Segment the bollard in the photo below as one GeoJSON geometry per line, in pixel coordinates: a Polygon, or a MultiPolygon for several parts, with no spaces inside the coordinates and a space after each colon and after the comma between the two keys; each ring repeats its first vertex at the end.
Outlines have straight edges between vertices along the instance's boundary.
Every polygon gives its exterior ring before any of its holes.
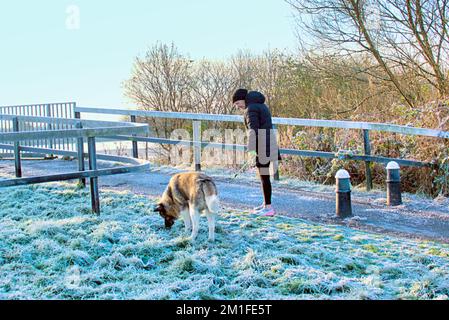
{"type": "Polygon", "coordinates": [[[336,175],[336,211],[337,217],[341,218],[345,218],[351,216],[352,216],[351,195],[351,188],[350,177],[349,173],[345,170],[339,170],[336,175]]]}
{"type": "Polygon", "coordinates": [[[400,165],[396,162],[393,161],[388,163],[387,168],[387,206],[397,206],[402,204],[401,188],[400,183],[400,165]]]}

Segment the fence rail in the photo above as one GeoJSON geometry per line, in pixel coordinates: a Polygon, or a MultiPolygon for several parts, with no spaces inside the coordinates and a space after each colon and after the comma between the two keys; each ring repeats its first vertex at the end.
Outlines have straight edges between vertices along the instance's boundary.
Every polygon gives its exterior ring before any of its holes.
{"type": "MultiPolygon", "coordinates": [[[[336,158],[348,160],[353,160],[364,161],[366,165],[366,182],[368,190],[372,189],[373,184],[372,181],[371,166],[373,162],[382,163],[386,164],[391,161],[395,161],[404,166],[411,166],[420,167],[433,166],[433,163],[424,162],[411,159],[403,159],[382,157],[371,154],[370,131],[377,131],[395,133],[405,135],[420,136],[444,139],[449,139],[449,132],[439,130],[389,124],[379,123],[344,121],[288,118],[273,118],[273,123],[276,127],[280,125],[310,127],[319,127],[345,129],[361,130],[363,139],[364,149],[364,154],[351,155],[346,153],[338,153],[308,150],[280,149],[281,154],[292,155],[307,157],[336,158]]],[[[192,121],[192,126],[194,129],[194,135],[192,141],[166,139],[155,137],[139,137],[126,135],[122,137],[121,135],[104,137],[114,140],[126,140],[133,141],[133,153],[135,158],[138,155],[137,142],[144,142],[164,144],[183,145],[192,147],[194,150],[194,165],[197,170],[201,170],[201,159],[199,150],[203,147],[216,148],[223,148],[226,150],[238,150],[242,151],[246,150],[246,146],[241,145],[203,142],[201,140],[201,134],[199,130],[201,127],[201,121],[232,122],[243,122],[243,117],[238,115],[199,114],[189,113],[166,112],[99,108],[75,107],[75,114],[79,119],[82,113],[103,114],[129,116],[132,122],[136,122],[136,117],[147,118],[180,119],[192,121]]],[[[278,175],[274,178],[279,179],[278,175]]]]}
{"type": "Polygon", "coordinates": [[[134,123],[97,121],[41,117],[6,115],[0,115],[0,121],[7,122],[9,126],[13,128],[13,132],[0,132],[0,147],[14,153],[16,179],[0,180],[0,187],[7,187],[40,183],[78,179],[84,185],[86,184],[85,177],[90,179],[91,200],[93,212],[100,213],[100,208],[98,182],[98,177],[103,176],[140,171],[149,169],[149,164],[140,162],[135,159],[125,157],[102,155],[97,155],[96,148],[96,138],[111,135],[130,134],[148,134],[148,125],[134,123]],[[22,178],[21,152],[33,152],[43,154],[54,154],[74,156],[78,159],[78,172],[73,172],[42,176],[22,178]],[[64,150],[40,147],[21,146],[22,142],[52,140],[54,139],[71,139],[76,141],[76,151],[64,150]],[[39,131],[25,131],[18,124],[27,122],[34,123],[57,124],[56,130],[45,130],[49,127],[39,131]],[[97,169],[97,159],[111,160],[131,164],[131,166],[122,166],[105,169],[97,169]],[[89,170],[85,170],[84,160],[87,156],[89,160],[89,170]],[[86,139],[88,144],[88,153],[84,153],[84,143],[86,139]]]}
{"type": "MultiPolygon", "coordinates": [[[[0,106],[0,115],[9,115],[24,116],[19,122],[19,131],[32,131],[73,129],[73,124],[58,122],[56,120],[60,118],[74,118],[74,109],[76,106],[76,102],[64,102],[62,103],[39,104],[8,106],[0,106]],[[54,119],[55,121],[29,121],[30,117],[44,117],[54,119]]],[[[40,139],[28,140],[23,142],[23,146],[33,147],[54,148],[60,150],[66,150],[71,151],[76,150],[76,140],[68,138],[62,138],[57,136],[52,139],[40,139]]],[[[5,119],[0,121],[0,132],[13,132],[12,123],[5,119]]],[[[0,149],[0,154],[12,155],[13,153],[8,149],[0,149]]]]}
{"type": "MultiPolygon", "coordinates": [[[[346,121],[326,120],[287,118],[274,118],[272,122],[276,125],[301,126],[308,127],[320,127],[363,130],[389,132],[407,135],[412,135],[432,137],[443,138],[449,138],[449,132],[438,130],[380,123],[360,122],[346,121]]],[[[243,123],[243,116],[235,115],[203,114],[171,112],[147,111],[115,109],[92,108],[82,107],[75,107],[75,113],[87,113],[102,114],[119,115],[139,117],[189,120],[196,121],[240,122],[243,123]]]]}
{"type": "MultiPolygon", "coordinates": [[[[91,183],[92,208],[94,212],[99,212],[98,177],[100,176],[144,170],[148,168],[148,164],[142,165],[138,160],[124,157],[96,154],[96,138],[118,141],[131,141],[133,146],[133,157],[138,159],[138,142],[145,142],[159,144],[184,145],[194,149],[194,165],[196,170],[201,170],[201,148],[205,147],[239,151],[246,151],[245,145],[206,142],[201,140],[201,121],[228,122],[243,122],[243,116],[147,111],[77,107],[73,101],[68,103],[40,104],[33,105],[0,107],[0,149],[14,155],[17,179],[0,180],[0,187],[55,181],[78,179],[85,185],[85,178],[89,178],[91,183]],[[53,154],[77,157],[80,171],[49,176],[22,178],[21,153],[53,154]],[[148,136],[148,125],[137,123],[138,117],[145,118],[180,119],[192,121],[194,134],[192,140],[187,141],[161,138],[148,136]],[[117,115],[128,116],[131,122],[81,120],[82,113],[117,115]],[[97,159],[116,161],[132,164],[131,166],[108,169],[98,169],[96,163],[97,159]],[[84,157],[89,157],[89,170],[84,169],[84,157]],[[84,142],[88,143],[88,153],[84,153],[84,142]]],[[[366,163],[367,190],[372,188],[371,167],[372,162],[385,163],[395,161],[404,166],[426,167],[435,164],[409,159],[388,158],[371,154],[370,131],[377,131],[395,133],[405,135],[420,136],[444,139],[449,139],[449,132],[438,130],[379,123],[289,118],[273,118],[273,123],[276,127],[280,125],[292,126],[333,128],[349,130],[360,130],[363,138],[364,154],[335,153],[311,150],[281,149],[281,154],[309,157],[334,158],[363,161],[366,163]]]]}

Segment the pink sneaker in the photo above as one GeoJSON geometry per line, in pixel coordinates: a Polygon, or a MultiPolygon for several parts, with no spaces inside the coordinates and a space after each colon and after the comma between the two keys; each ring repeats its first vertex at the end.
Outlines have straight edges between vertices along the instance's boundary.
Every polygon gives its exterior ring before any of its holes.
{"type": "Polygon", "coordinates": [[[261,216],[270,217],[272,217],[276,215],[276,212],[274,208],[263,208],[263,209],[257,212],[256,213],[261,216]]]}

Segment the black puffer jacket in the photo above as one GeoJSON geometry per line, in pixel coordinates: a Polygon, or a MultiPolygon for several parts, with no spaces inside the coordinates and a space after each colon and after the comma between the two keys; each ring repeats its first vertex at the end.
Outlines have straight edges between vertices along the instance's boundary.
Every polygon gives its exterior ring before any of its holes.
{"type": "Polygon", "coordinates": [[[262,93],[255,91],[248,92],[246,99],[246,111],[244,116],[245,126],[249,130],[248,145],[248,151],[255,150],[257,153],[260,160],[262,161],[267,157],[269,161],[281,160],[275,133],[273,130],[272,118],[271,113],[268,107],[265,103],[265,97],[262,93]],[[265,135],[265,144],[259,146],[259,135],[265,135]]]}

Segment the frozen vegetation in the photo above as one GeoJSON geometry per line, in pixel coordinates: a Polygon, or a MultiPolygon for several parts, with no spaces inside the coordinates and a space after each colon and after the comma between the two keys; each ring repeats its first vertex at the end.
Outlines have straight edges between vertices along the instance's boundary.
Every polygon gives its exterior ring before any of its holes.
{"type": "Polygon", "coordinates": [[[265,218],[253,216],[246,212],[231,211],[224,208],[217,222],[217,242],[207,243],[206,219],[202,219],[201,233],[196,243],[191,244],[183,230],[183,224],[178,222],[171,231],[166,231],[159,216],[153,214],[151,209],[155,200],[129,193],[103,189],[101,193],[102,215],[97,217],[90,213],[90,198],[88,189],[78,189],[75,184],[54,183],[0,190],[0,299],[256,299],[449,299],[449,246],[433,242],[400,239],[362,232],[339,226],[326,226],[288,217],[265,218]]]}

